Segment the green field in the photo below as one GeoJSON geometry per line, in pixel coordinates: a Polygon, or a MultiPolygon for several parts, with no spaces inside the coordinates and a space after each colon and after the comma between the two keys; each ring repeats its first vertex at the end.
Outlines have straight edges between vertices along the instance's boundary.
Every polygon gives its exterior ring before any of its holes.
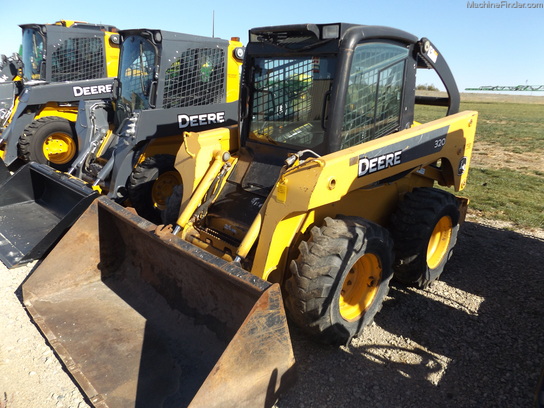
{"type": "Polygon", "coordinates": [[[544,105],[532,104],[510,103],[478,103],[468,102],[461,104],[461,110],[475,110],[479,112],[479,117],[477,135],[477,140],[499,145],[508,150],[516,153],[533,152],[538,149],[544,153],[544,105]]]}
{"type": "MultiPolygon", "coordinates": [[[[485,218],[511,222],[515,227],[544,229],[544,170],[541,158],[544,154],[544,104],[476,102],[463,102],[460,110],[474,110],[479,112],[479,116],[473,158],[466,189],[461,193],[471,199],[469,212],[485,218]]],[[[443,108],[422,107],[416,110],[416,120],[424,122],[443,115],[443,108]]]]}

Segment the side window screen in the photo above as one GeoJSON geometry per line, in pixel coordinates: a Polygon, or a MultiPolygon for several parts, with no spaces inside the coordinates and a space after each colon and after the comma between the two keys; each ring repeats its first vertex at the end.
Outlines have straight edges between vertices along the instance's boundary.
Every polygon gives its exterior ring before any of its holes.
{"type": "Polygon", "coordinates": [[[341,149],[343,149],[381,137],[399,129],[404,72],[408,50],[402,47],[383,43],[367,43],[358,46],[355,50],[350,75],[343,121],[341,149]]]}
{"type": "Polygon", "coordinates": [[[59,43],[52,55],[52,82],[59,82],[100,78],[105,76],[105,59],[103,47],[103,39],[99,37],[91,38],[71,38],[59,43]]]}
{"type": "Polygon", "coordinates": [[[180,57],[166,70],[163,101],[164,108],[169,108],[206,105],[224,102],[225,98],[225,54],[223,50],[218,48],[214,49],[208,48],[193,48],[181,53],[180,57]]]}

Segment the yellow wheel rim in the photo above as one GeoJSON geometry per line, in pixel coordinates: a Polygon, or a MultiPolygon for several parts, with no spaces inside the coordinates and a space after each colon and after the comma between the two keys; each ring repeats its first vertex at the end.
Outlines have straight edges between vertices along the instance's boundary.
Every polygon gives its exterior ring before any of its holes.
{"type": "Polygon", "coordinates": [[[436,225],[431,235],[427,250],[427,263],[429,268],[432,269],[436,268],[442,261],[447,254],[450,244],[452,233],[452,228],[453,226],[451,217],[447,216],[443,216],[436,225]]]}
{"type": "Polygon", "coordinates": [[[69,134],[59,132],[55,132],[47,137],[43,144],[43,152],[46,159],[48,161],[55,164],[65,164],[72,160],[76,153],[76,147],[75,142],[69,134]]]}
{"type": "Polygon", "coordinates": [[[355,263],[348,273],[343,283],[339,300],[339,308],[342,318],[348,321],[354,321],[360,318],[372,303],[375,299],[382,274],[382,269],[378,258],[372,254],[366,254],[355,263]]]}
{"type": "Polygon", "coordinates": [[[166,201],[172,193],[174,187],[182,183],[181,177],[178,172],[172,170],[161,174],[153,184],[152,191],[153,206],[163,211],[166,207],[166,201]]]}

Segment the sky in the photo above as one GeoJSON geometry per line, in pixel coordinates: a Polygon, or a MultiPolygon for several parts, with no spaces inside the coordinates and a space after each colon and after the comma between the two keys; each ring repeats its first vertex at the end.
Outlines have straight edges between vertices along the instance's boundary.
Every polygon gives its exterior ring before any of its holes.
{"type": "MultiPolygon", "coordinates": [[[[52,23],[59,20],[73,20],[113,25],[120,29],[145,28],[157,29],[224,38],[239,37],[243,43],[247,43],[249,29],[255,27],[303,23],[331,23],[340,22],[371,25],[383,25],[401,29],[419,37],[428,37],[447,61],[460,89],[490,85],[514,86],[519,85],[544,85],[544,0],[414,0],[410,1],[392,0],[312,0],[280,0],[227,2],[223,0],[193,1],[182,0],[177,2],[161,0],[152,1],[132,0],[126,2],[97,0],[90,1],[53,3],[34,0],[26,0],[22,3],[8,2],[2,6],[2,23],[0,27],[0,53],[10,55],[19,49],[22,34],[19,24],[38,23],[52,23]]],[[[439,86],[438,79],[424,76],[417,82],[439,86]]],[[[533,94],[544,96],[544,91],[533,94]]]]}

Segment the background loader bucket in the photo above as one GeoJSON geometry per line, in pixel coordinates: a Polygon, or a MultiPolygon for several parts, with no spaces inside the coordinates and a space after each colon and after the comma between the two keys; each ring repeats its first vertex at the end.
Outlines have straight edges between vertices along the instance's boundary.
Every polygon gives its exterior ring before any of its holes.
{"type": "Polygon", "coordinates": [[[93,404],[97,407],[259,407],[272,406],[280,390],[292,381],[294,359],[279,286],[261,280],[233,264],[222,260],[170,234],[154,234],[155,226],[102,196],[93,203],[36,269],[23,285],[24,303],[35,321],[93,404]]]}
{"type": "Polygon", "coordinates": [[[74,179],[47,166],[31,162],[22,167],[4,182],[0,186],[0,259],[9,268],[37,259],[43,256],[97,196],[96,192],[84,185],[81,181],[74,179]]]}

